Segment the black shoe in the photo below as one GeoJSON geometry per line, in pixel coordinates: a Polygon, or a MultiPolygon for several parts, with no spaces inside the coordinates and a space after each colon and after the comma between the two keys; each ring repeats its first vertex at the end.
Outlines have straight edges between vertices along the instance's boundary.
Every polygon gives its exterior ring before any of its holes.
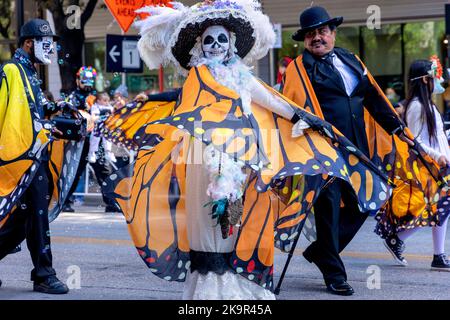
{"type": "Polygon", "coordinates": [[[405,245],[403,241],[399,239],[396,235],[394,235],[385,239],[383,243],[390,253],[391,253],[395,260],[399,265],[405,266],[409,265],[407,261],[402,255],[405,249],[405,245]]]}
{"type": "Polygon", "coordinates": [[[72,212],[72,213],[76,211],[72,208],[71,204],[65,204],[62,210],[64,212],[72,212]]]}
{"type": "Polygon", "coordinates": [[[345,296],[349,296],[354,294],[354,291],[352,287],[345,281],[340,281],[342,282],[339,282],[327,284],[327,290],[333,294],[338,295],[345,296]]]}
{"type": "Polygon", "coordinates": [[[116,206],[109,206],[109,205],[105,207],[105,213],[109,213],[120,212],[122,211],[116,206]]]}
{"type": "Polygon", "coordinates": [[[438,254],[440,255],[435,255],[433,256],[433,260],[431,264],[431,268],[432,270],[445,271],[450,271],[450,262],[447,258],[446,254],[438,254]]]}
{"type": "Polygon", "coordinates": [[[46,278],[46,279],[39,282],[38,281],[34,281],[33,290],[39,292],[50,294],[65,294],[69,292],[69,291],[68,287],[55,276],[50,276],[46,278]]]}
{"type": "Polygon", "coordinates": [[[0,288],[2,284],[2,283],[1,279],[0,282],[0,288]]]}

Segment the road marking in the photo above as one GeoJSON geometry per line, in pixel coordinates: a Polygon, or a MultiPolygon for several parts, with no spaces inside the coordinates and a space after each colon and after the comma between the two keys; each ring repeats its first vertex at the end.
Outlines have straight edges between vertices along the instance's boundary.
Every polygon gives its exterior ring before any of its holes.
{"type": "MultiPolygon", "coordinates": [[[[134,243],[130,240],[120,239],[102,239],[98,238],[76,237],[52,236],[52,243],[77,244],[110,245],[121,246],[130,246],[134,247],[134,243]]],[[[372,259],[393,260],[393,259],[390,253],[372,252],[366,252],[345,251],[340,256],[347,257],[366,259],[372,259]]],[[[431,259],[431,255],[405,254],[405,259],[410,260],[427,261],[431,259]]],[[[301,255],[303,251],[300,249],[296,249],[294,253],[296,255],[301,255]]],[[[279,254],[283,254],[281,251],[277,250],[276,253],[279,254]]]]}

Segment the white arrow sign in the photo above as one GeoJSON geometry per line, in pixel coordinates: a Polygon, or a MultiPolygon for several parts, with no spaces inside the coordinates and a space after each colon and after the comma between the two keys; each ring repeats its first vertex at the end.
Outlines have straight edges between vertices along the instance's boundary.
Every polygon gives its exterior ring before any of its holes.
{"type": "Polygon", "coordinates": [[[116,56],[120,56],[121,55],[120,52],[114,50],[117,48],[117,45],[114,45],[111,49],[109,53],[109,54],[111,58],[114,62],[115,64],[117,61],[116,56]]]}

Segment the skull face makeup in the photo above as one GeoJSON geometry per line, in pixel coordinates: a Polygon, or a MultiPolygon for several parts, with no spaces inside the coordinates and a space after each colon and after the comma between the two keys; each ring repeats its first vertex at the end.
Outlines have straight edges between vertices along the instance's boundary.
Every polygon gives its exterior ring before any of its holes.
{"type": "Polygon", "coordinates": [[[41,63],[47,65],[51,63],[50,56],[54,51],[53,44],[53,38],[51,37],[44,37],[40,39],[34,39],[34,54],[36,59],[38,63],[41,63]]]}
{"type": "Polygon", "coordinates": [[[228,56],[230,45],[230,34],[228,30],[222,26],[217,25],[215,26],[208,27],[202,35],[202,48],[205,58],[209,59],[213,59],[221,62],[225,61],[226,57],[228,56]]]}

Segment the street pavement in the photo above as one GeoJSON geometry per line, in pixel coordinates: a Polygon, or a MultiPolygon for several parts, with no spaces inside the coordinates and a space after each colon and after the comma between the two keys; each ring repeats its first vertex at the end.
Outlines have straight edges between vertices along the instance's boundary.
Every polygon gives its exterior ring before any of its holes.
{"type": "MultiPolygon", "coordinates": [[[[22,243],[22,251],[5,257],[0,263],[0,278],[3,282],[0,292],[0,300],[9,299],[56,300],[60,299],[93,300],[111,299],[115,300],[168,299],[166,300],[181,299],[184,283],[168,282],[153,275],[138,255],[130,239],[125,221],[121,214],[104,213],[104,208],[97,206],[82,207],[76,207],[77,213],[63,213],[51,225],[53,258],[58,277],[74,286],[79,285],[80,289],[72,289],[68,295],[47,295],[33,292],[29,274],[32,266],[26,243],[22,243]]],[[[407,243],[406,257],[409,262],[409,267],[397,266],[379,239],[373,232],[375,221],[370,217],[355,238],[342,255],[347,270],[349,283],[354,287],[356,294],[350,297],[340,297],[327,294],[319,270],[300,255],[309,242],[302,236],[283,283],[281,293],[277,298],[283,300],[319,300],[338,299],[387,300],[432,299],[450,299],[450,272],[429,271],[432,257],[432,237],[430,228],[425,228],[416,233],[407,243]]],[[[288,254],[276,252],[275,261],[275,282],[277,281],[288,254]]],[[[450,249],[450,239],[445,243],[450,249]]]]}

